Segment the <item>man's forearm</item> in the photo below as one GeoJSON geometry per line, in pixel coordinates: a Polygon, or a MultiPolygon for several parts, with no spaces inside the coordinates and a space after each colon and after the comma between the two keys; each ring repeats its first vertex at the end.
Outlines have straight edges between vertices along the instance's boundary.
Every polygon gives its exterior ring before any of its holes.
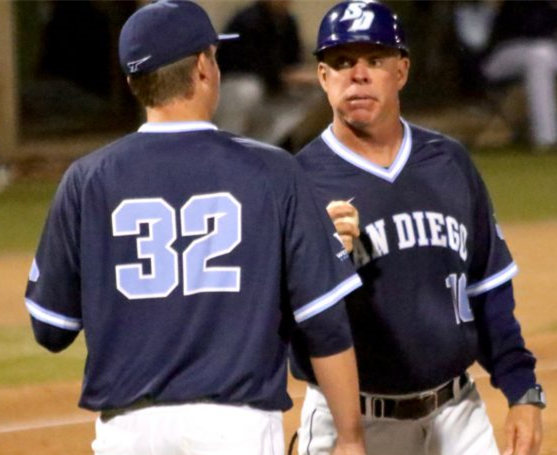
{"type": "Polygon", "coordinates": [[[358,378],[354,350],[351,348],[338,354],[325,357],[312,357],[311,361],[319,385],[328,402],[337,430],[339,443],[349,443],[354,442],[363,444],[359,398],[358,378]]]}

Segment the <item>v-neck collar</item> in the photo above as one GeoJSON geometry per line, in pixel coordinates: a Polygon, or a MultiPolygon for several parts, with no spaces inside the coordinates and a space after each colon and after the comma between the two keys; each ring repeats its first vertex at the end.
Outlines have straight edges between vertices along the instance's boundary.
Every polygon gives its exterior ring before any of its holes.
{"type": "Polygon", "coordinates": [[[344,145],[337,139],[332,130],[332,123],[320,136],[333,152],[346,161],[359,168],[391,183],[394,182],[403,169],[409,158],[412,145],[412,137],[410,127],[406,121],[401,118],[401,122],[403,125],[403,136],[401,144],[396,157],[392,164],[386,168],[373,163],[344,145]]]}
{"type": "Polygon", "coordinates": [[[137,132],[144,133],[164,133],[187,132],[209,130],[217,130],[218,128],[212,123],[204,121],[182,121],[178,122],[147,122],[140,126],[137,132]]]}

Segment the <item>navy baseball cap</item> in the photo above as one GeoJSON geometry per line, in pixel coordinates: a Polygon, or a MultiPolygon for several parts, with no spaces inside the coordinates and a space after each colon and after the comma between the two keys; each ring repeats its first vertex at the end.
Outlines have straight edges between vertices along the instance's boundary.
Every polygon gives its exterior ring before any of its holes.
{"type": "Polygon", "coordinates": [[[161,67],[202,51],[221,40],[238,38],[238,34],[217,35],[207,14],[202,7],[192,1],[186,0],[160,0],[147,5],[139,9],[128,18],[121,31],[119,41],[119,58],[121,67],[126,74],[141,74],[151,72],[161,67]]]}
{"type": "Polygon", "coordinates": [[[396,14],[387,6],[377,1],[365,0],[357,0],[355,1],[344,1],[334,6],[326,13],[321,22],[318,33],[317,44],[314,55],[320,56],[325,50],[336,46],[352,43],[365,43],[376,44],[400,50],[404,55],[408,55],[409,51],[402,26],[396,14]]]}

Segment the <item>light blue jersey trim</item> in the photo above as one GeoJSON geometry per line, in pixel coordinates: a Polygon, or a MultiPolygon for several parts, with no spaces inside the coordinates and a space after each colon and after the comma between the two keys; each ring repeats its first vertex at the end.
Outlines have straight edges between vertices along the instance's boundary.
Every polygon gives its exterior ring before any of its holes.
{"type": "Polygon", "coordinates": [[[47,324],[63,329],[75,331],[79,331],[82,327],[82,323],[81,319],[71,318],[45,309],[32,300],[26,298],[25,301],[26,306],[30,314],[36,319],[47,324]]]}
{"type": "Polygon", "coordinates": [[[320,136],[333,152],[346,161],[363,170],[389,182],[393,183],[401,172],[409,159],[412,146],[412,137],[410,127],[404,119],[399,118],[404,128],[402,142],[395,159],[391,165],[387,168],[382,167],[373,163],[365,158],[361,155],[353,151],[340,142],[335,136],[332,130],[331,124],[320,136]]]}
{"type": "Polygon", "coordinates": [[[165,133],[188,132],[208,130],[217,130],[218,128],[212,123],[204,121],[187,121],[183,122],[147,122],[140,126],[137,132],[144,133],[165,133]]]}
{"type": "Polygon", "coordinates": [[[474,284],[467,287],[467,294],[470,298],[481,294],[491,290],[512,279],[518,272],[518,266],[513,262],[505,268],[499,272],[479,282],[474,284]]]}
{"type": "Polygon", "coordinates": [[[297,323],[302,322],[330,308],[345,296],[362,285],[360,277],[356,274],[355,274],[342,282],[333,289],[327,293],[303,306],[294,312],[294,316],[297,323]]]}
{"type": "Polygon", "coordinates": [[[29,276],[29,281],[33,282],[37,282],[40,276],[40,271],[37,264],[36,259],[37,258],[34,258],[30,269],[29,276]]]}

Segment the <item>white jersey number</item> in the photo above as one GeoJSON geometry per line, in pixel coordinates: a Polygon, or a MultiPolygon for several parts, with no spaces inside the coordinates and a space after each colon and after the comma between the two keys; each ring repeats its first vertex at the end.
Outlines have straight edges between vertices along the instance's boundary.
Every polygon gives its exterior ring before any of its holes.
{"type": "MultiPolygon", "coordinates": [[[[169,295],[179,284],[179,254],[171,247],[177,237],[176,211],[163,198],[148,198],[144,199],[129,199],[122,201],[112,214],[112,230],[114,236],[136,236],[136,258],[148,260],[149,270],[145,271],[144,263],[121,264],[116,266],[116,288],[129,299],[163,298],[169,295]],[[145,235],[141,235],[141,224],[148,226],[145,235]]],[[[241,204],[229,193],[213,193],[194,196],[188,200],[180,210],[181,236],[201,235],[186,248],[182,255],[183,275],[183,294],[187,295],[203,292],[239,292],[241,267],[207,267],[208,260],[230,253],[241,241],[241,204]],[[209,219],[214,219],[214,228],[210,232],[209,219]]]]}
{"type": "Polygon", "coordinates": [[[193,196],[181,209],[182,236],[204,235],[191,243],[183,253],[183,261],[184,295],[204,292],[238,292],[240,288],[240,267],[207,267],[207,261],[213,258],[227,254],[235,248],[241,241],[241,205],[228,193],[193,196]],[[208,220],[214,218],[215,229],[209,234],[208,220]]]}
{"type": "Polygon", "coordinates": [[[456,323],[459,324],[462,322],[469,322],[474,320],[474,316],[472,312],[466,290],[467,284],[467,278],[465,274],[458,276],[455,272],[446,277],[445,283],[447,288],[451,290],[452,301],[455,313],[456,323]]]}

